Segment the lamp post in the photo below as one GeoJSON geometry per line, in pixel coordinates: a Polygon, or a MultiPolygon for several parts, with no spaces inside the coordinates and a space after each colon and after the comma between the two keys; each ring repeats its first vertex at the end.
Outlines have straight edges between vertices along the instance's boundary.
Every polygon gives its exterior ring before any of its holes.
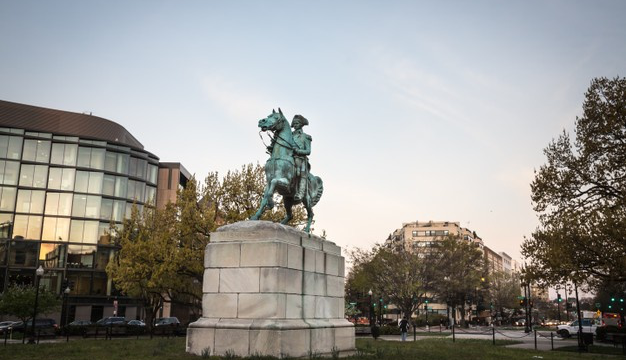
{"type": "Polygon", "coordinates": [[[36,286],[36,295],[35,300],[31,331],[32,329],[32,335],[28,342],[30,344],[34,344],[35,342],[35,328],[37,309],[38,305],[39,287],[40,279],[43,275],[44,274],[44,270],[42,266],[40,265],[36,271],[35,288],[36,286]]]}
{"type": "Polygon", "coordinates": [[[372,301],[372,297],[373,293],[371,289],[368,291],[369,299],[369,308],[368,306],[369,312],[369,322],[370,326],[373,326],[372,321],[372,306],[373,308],[372,301]]]}
{"type": "Polygon", "coordinates": [[[65,324],[66,338],[66,342],[69,342],[69,335],[70,331],[68,322],[69,320],[69,295],[71,290],[69,286],[69,284],[66,289],[64,291],[64,295],[66,303],[65,324]]]}

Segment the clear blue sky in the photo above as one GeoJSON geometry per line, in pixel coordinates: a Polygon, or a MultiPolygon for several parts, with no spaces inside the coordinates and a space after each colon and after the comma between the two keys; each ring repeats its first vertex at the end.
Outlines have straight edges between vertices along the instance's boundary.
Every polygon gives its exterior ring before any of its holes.
{"type": "Polygon", "coordinates": [[[593,77],[626,76],[626,1],[134,1],[0,0],[0,99],[77,112],[89,111],[123,125],[163,161],[179,161],[200,179],[210,171],[226,172],[247,163],[265,162],[265,153],[255,124],[279,105],[289,119],[300,113],[311,121],[305,130],[313,136],[312,172],[325,180],[325,194],[316,208],[315,233],[326,230],[331,240],[342,246],[367,246],[382,240],[404,222],[434,220],[458,221],[477,232],[491,248],[519,257],[519,244],[538,225],[529,197],[533,171],[546,161],[541,150],[564,129],[571,130],[582,105],[583,95],[593,77]]]}

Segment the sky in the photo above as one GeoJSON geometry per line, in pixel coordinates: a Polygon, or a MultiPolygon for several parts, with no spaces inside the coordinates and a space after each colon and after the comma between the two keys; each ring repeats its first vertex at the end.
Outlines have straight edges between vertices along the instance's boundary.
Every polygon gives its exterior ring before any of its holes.
{"type": "Polygon", "coordinates": [[[521,260],[520,245],[539,224],[529,196],[533,172],[546,162],[542,150],[563,131],[572,131],[576,117],[581,115],[584,94],[593,77],[626,77],[626,1],[376,1],[354,0],[332,1],[180,1],[0,0],[0,99],[73,112],[88,112],[121,124],[162,161],[180,162],[200,180],[210,172],[235,170],[248,163],[265,163],[267,157],[256,122],[280,107],[288,119],[301,113],[311,124],[303,129],[312,136],[311,172],[324,180],[324,194],[315,210],[314,234],[326,232],[328,239],[345,248],[368,248],[408,221],[455,221],[477,232],[487,246],[521,260]]]}

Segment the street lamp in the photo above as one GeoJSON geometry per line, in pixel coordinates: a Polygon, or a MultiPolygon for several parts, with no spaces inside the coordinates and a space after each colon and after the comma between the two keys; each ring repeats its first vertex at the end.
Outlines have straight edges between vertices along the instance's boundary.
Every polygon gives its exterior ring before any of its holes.
{"type": "Polygon", "coordinates": [[[31,326],[32,334],[32,335],[28,342],[30,344],[34,344],[35,342],[35,328],[37,309],[38,304],[39,288],[40,279],[44,274],[44,270],[42,266],[41,265],[37,268],[36,273],[36,277],[35,281],[36,293],[32,323],[32,328],[31,326]]]}
{"type": "Polygon", "coordinates": [[[372,297],[373,293],[371,289],[368,291],[369,299],[369,308],[368,306],[369,312],[369,320],[370,326],[373,326],[372,321],[372,297]]]}
{"type": "Polygon", "coordinates": [[[68,322],[69,320],[69,295],[71,291],[69,284],[65,290],[64,289],[64,294],[66,303],[65,324],[66,338],[66,342],[69,342],[69,335],[70,331],[68,322]]]}

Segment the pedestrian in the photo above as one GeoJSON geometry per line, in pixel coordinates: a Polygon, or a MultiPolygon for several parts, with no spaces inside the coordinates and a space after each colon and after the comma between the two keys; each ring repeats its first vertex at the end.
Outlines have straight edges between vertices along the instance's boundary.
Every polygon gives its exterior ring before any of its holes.
{"type": "Polygon", "coordinates": [[[399,327],[401,331],[402,341],[406,341],[408,331],[410,326],[406,316],[404,316],[402,320],[400,322],[399,327]]]}

